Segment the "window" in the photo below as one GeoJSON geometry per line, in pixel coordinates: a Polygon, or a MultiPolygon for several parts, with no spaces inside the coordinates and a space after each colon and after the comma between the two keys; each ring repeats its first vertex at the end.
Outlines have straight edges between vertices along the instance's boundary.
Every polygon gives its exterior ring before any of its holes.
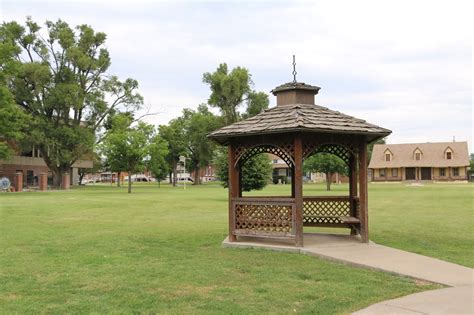
{"type": "Polygon", "coordinates": [[[392,171],[392,177],[398,177],[398,169],[397,168],[393,168],[392,171]]]}
{"type": "Polygon", "coordinates": [[[439,171],[439,176],[443,177],[446,176],[445,173],[445,168],[440,168],[439,171]]]}
{"type": "Polygon", "coordinates": [[[273,159],[273,164],[278,164],[278,159],[273,159]]]}
{"type": "Polygon", "coordinates": [[[446,159],[451,160],[452,158],[452,152],[446,152],[446,159]]]}
{"type": "Polygon", "coordinates": [[[385,160],[389,162],[390,160],[391,162],[391,155],[388,153],[386,153],[385,156],[385,160]]]}
{"type": "Polygon", "coordinates": [[[453,168],[453,176],[459,176],[459,168],[455,167],[457,168],[453,168]]]}
{"type": "Polygon", "coordinates": [[[379,172],[379,176],[381,177],[385,177],[385,169],[380,169],[379,172]]]}
{"type": "Polygon", "coordinates": [[[415,160],[419,161],[420,159],[421,161],[421,153],[417,152],[416,154],[415,152],[415,160]]]}

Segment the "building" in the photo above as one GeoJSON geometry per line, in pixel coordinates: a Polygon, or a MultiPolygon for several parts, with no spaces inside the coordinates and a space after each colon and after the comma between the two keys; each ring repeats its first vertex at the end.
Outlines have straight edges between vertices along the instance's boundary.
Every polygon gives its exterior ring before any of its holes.
{"type": "Polygon", "coordinates": [[[422,180],[431,181],[462,181],[467,180],[467,176],[469,164],[469,158],[467,142],[441,142],[439,143],[421,143],[399,144],[375,144],[373,149],[369,167],[372,171],[371,181],[418,181],[422,180]]]}
{"type": "MultiPolygon", "coordinates": [[[[47,166],[38,149],[32,146],[31,150],[25,150],[23,151],[17,150],[14,156],[13,156],[8,160],[0,160],[0,177],[7,177],[13,184],[15,181],[15,174],[20,173],[22,174],[23,185],[21,186],[28,188],[38,186],[39,175],[43,173],[48,175],[48,184],[52,185],[52,173],[47,166]]],[[[92,168],[93,164],[92,160],[77,160],[72,166],[69,175],[70,185],[77,185],[79,181],[78,168],[92,168]]]]}

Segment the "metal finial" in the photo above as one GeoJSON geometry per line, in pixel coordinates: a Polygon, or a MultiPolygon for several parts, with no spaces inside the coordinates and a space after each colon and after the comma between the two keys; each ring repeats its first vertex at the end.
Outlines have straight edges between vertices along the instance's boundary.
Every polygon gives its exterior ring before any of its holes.
{"type": "Polygon", "coordinates": [[[296,76],[297,72],[296,71],[296,66],[295,55],[293,55],[293,71],[292,73],[294,78],[293,79],[293,84],[296,84],[297,83],[296,76]]]}

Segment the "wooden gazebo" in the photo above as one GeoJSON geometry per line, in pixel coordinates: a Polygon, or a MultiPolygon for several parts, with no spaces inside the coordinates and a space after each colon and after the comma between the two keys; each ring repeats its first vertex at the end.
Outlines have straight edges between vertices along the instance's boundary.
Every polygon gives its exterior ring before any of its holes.
{"type": "Polygon", "coordinates": [[[362,242],[368,242],[367,144],[378,139],[389,135],[391,131],[344,114],[315,104],[314,99],[320,88],[302,83],[294,82],[281,85],[271,91],[277,97],[277,106],[245,120],[224,127],[211,133],[209,137],[222,145],[228,145],[229,175],[229,242],[235,242],[239,236],[259,237],[294,240],[297,247],[303,247],[303,226],[322,227],[340,227],[350,229],[352,235],[360,234],[362,242]],[[291,197],[242,197],[240,168],[248,158],[261,153],[270,153],[276,155],[286,162],[291,170],[291,197]],[[307,197],[303,196],[303,160],[311,155],[322,152],[334,154],[346,162],[349,169],[349,196],[307,197]]]}

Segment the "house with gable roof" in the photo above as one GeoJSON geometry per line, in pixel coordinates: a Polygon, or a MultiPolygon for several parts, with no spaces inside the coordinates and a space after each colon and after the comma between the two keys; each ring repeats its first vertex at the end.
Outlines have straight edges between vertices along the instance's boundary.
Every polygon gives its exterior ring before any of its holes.
{"type": "Polygon", "coordinates": [[[375,182],[394,181],[418,181],[422,180],[433,181],[466,181],[469,167],[469,155],[467,142],[439,142],[437,143],[418,143],[396,144],[375,144],[373,149],[369,167],[372,174],[371,180],[375,182]]]}

